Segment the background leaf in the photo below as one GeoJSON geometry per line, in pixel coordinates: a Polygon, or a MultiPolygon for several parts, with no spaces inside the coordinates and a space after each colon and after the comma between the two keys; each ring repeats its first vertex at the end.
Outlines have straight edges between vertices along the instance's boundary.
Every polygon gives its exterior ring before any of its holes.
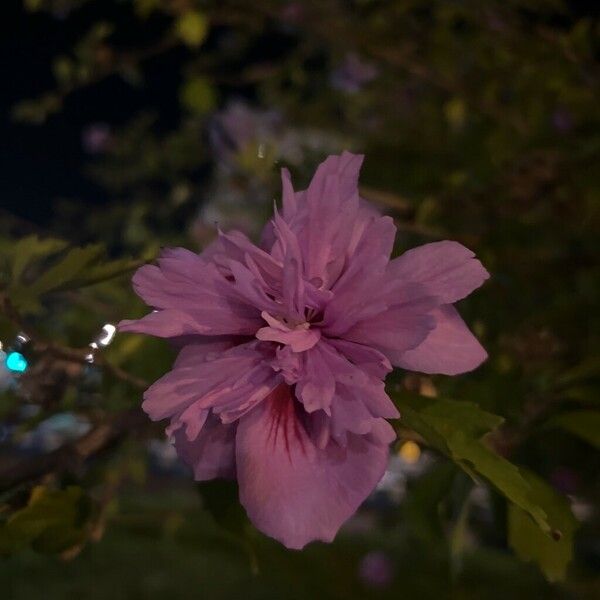
{"type": "Polygon", "coordinates": [[[67,246],[67,241],[51,238],[40,238],[36,235],[21,238],[15,245],[12,253],[13,255],[11,274],[12,281],[15,283],[19,281],[28,265],[37,260],[54,254],[61,251],[67,246]]]}
{"type": "Polygon", "coordinates": [[[600,448],[600,412],[592,410],[580,410],[560,414],[550,420],[546,423],[546,427],[559,427],[579,437],[598,449],[600,448]]]}
{"type": "Polygon", "coordinates": [[[503,422],[502,418],[482,410],[475,404],[435,398],[423,398],[409,393],[395,393],[393,398],[400,411],[405,425],[413,429],[435,448],[445,454],[476,480],[482,478],[495,487],[497,491],[521,508],[531,516],[542,530],[549,531],[550,527],[544,510],[529,497],[529,485],[521,475],[518,468],[507,460],[490,450],[481,439],[483,435],[503,422]]]}
{"type": "Polygon", "coordinates": [[[69,487],[64,490],[53,490],[43,486],[36,486],[32,491],[27,506],[13,513],[0,529],[0,549],[7,554],[29,544],[38,552],[55,554],[62,552],[84,541],[86,536],[85,522],[90,513],[90,505],[81,488],[74,486],[69,487]]]}

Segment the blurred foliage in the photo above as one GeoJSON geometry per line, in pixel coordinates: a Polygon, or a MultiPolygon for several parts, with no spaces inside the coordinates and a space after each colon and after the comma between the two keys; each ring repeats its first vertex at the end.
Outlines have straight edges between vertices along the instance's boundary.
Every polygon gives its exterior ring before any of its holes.
{"type": "Polygon", "coordinates": [[[20,378],[0,371],[0,553],[10,555],[0,566],[0,585],[11,599],[46,597],[194,598],[200,589],[209,598],[384,598],[409,594],[421,598],[591,598],[599,595],[598,442],[600,359],[600,269],[597,259],[600,235],[599,19],[594,3],[528,0],[499,1],[258,0],[251,5],[227,0],[23,0],[29,18],[55,28],[70,21],[81,33],[70,49],[47,59],[56,84],[13,108],[14,119],[40,128],[61,113],[70,114],[85,95],[124,86],[145,98],[142,108],[109,120],[114,108],[81,132],[88,177],[106,192],[100,205],[78,198],[53,199],[53,216],[40,226],[3,212],[0,225],[0,338],[8,351],[23,328],[33,338],[21,349],[32,366],[20,378]],[[400,441],[415,440],[423,450],[418,476],[408,476],[400,500],[379,490],[331,546],[315,544],[302,553],[289,553],[254,530],[237,503],[235,486],[217,482],[195,486],[169,462],[161,426],[124,420],[119,433],[88,454],[102,429],[139,405],[142,386],[168,370],[173,353],[162,341],[119,335],[92,365],[85,359],[102,325],[145,312],[131,291],[128,274],[165,244],[201,248],[213,238],[215,223],[257,235],[279,193],[279,168],[288,165],[300,187],[325,155],[345,148],[366,153],[362,194],[394,217],[399,230],[396,252],[436,239],[456,239],[474,250],[493,275],[490,281],[459,308],[491,355],[487,363],[473,374],[447,379],[394,372],[388,386],[403,415],[398,427],[400,441]],[[66,461],[72,438],[39,442],[40,423],[73,414],[85,424],[80,461],[66,461]],[[26,478],[19,461],[52,457],[50,468],[26,478]],[[390,558],[373,572],[363,562],[377,550],[390,558]],[[58,555],[62,561],[38,557],[33,551],[58,555]]]}
{"type": "Polygon", "coordinates": [[[69,487],[64,490],[49,490],[41,485],[33,489],[27,506],[13,513],[0,530],[0,549],[2,554],[8,554],[16,551],[26,544],[30,544],[38,553],[59,554],[80,545],[86,537],[84,529],[90,513],[89,501],[84,497],[81,489],[73,486],[69,487]]]}

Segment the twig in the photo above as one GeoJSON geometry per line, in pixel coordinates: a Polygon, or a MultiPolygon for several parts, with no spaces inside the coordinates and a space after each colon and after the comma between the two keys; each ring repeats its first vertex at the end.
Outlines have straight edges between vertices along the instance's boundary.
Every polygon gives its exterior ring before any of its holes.
{"type": "MultiPolygon", "coordinates": [[[[5,293],[0,292],[0,309],[16,327],[30,338],[34,350],[41,353],[45,352],[68,361],[84,365],[89,363],[86,359],[90,352],[90,348],[73,348],[45,340],[35,331],[29,327],[5,293]]],[[[141,389],[145,389],[150,385],[147,381],[129,373],[107,361],[103,355],[98,355],[93,358],[95,364],[114,377],[141,389]]]]}

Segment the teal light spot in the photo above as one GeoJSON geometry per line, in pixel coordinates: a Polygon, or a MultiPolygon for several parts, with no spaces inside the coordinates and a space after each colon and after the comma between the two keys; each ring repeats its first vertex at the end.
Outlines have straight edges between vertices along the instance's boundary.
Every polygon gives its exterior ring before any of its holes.
{"type": "Polygon", "coordinates": [[[10,370],[14,372],[21,373],[27,370],[28,364],[27,360],[21,353],[17,352],[12,352],[7,355],[6,362],[6,367],[10,370]]]}

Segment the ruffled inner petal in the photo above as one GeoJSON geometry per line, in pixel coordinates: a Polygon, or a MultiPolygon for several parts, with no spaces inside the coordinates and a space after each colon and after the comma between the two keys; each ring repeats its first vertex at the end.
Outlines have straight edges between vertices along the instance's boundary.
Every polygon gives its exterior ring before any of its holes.
{"type": "Polygon", "coordinates": [[[223,425],[217,417],[209,416],[201,432],[193,441],[189,440],[184,431],[178,430],[173,435],[175,448],[179,457],[193,470],[194,478],[198,481],[220,478],[233,479],[236,473],[235,464],[235,443],[236,425],[223,425]]]}

